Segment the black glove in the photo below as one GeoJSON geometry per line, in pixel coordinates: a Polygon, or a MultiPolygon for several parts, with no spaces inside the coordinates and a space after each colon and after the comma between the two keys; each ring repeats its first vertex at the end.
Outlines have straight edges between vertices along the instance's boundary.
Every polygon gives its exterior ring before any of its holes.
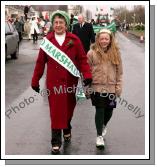
{"type": "Polygon", "coordinates": [[[32,86],[32,89],[38,93],[40,92],[40,90],[39,86],[35,87],[37,86],[32,86]]]}
{"type": "Polygon", "coordinates": [[[83,81],[84,82],[84,86],[90,85],[92,83],[92,79],[90,78],[88,78],[83,81]]]}

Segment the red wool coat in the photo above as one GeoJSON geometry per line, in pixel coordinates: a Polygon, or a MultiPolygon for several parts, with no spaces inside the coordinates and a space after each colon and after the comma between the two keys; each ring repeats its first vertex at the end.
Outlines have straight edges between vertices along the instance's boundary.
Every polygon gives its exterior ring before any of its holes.
{"type": "MultiPolygon", "coordinates": [[[[74,76],[49,56],[41,49],[40,49],[33,75],[32,80],[32,86],[39,86],[39,81],[43,74],[45,66],[46,63],[47,65],[47,70],[46,83],[47,87],[50,91],[50,95],[48,97],[50,110],[51,124],[51,128],[54,129],[62,129],[67,128],[68,124],[68,120],[69,121],[72,119],[73,113],[76,103],[75,95],[75,91],[71,91],[73,86],[73,88],[77,86],[78,78],[74,76]],[[63,91],[64,92],[57,93],[57,91],[60,91],[61,86],[63,91]],[[67,87],[69,91],[67,93],[67,87]]],[[[47,36],[47,38],[50,41],[57,47],[67,55],[69,56],[69,57],[73,62],[77,68],[83,75],[84,79],[88,78],[92,78],[89,65],[88,65],[87,61],[87,57],[84,50],[82,45],[78,37],[71,33],[67,32],[66,33],[65,41],[61,47],[55,39],[54,32],[50,32],[47,36]]]]}

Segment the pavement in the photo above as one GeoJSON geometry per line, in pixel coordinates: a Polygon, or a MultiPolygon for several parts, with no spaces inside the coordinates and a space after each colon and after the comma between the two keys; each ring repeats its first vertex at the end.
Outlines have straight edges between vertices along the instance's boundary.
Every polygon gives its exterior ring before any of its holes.
{"type": "MultiPolygon", "coordinates": [[[[124,76],[123,77],[124,82],[123,85],[123,93],[118,102],[118,106],[114,111],[113,115],[108,125],[108,130],[105,139],[106,146],[104,150],[97,149],[95,145],[96,137],[96,132],[94,119],[95,115],[95,109],[91,104],[90,99],[88,100],[78,102],[76,106],[72,123],[72,141],[68,145],[63,142],[63,145],[61,149],[60,155],[145,155],[145,84],[144,86],[145,80],[144,76],[145,74],[145,51],[144,44],[140,43],[134,39],[130,39],[122,34],[118,32],[116,38],[119,44],[123,63],[124,76]]],[[[40,40],[37,44],[33,44],[33,40],[23,40],[20,45],[19,55],[19,59],[15,60],[10,59],[6,62],[5,69],[5,75],[6,79],[5,92],[6,107],[5,111],[7,114],[5,121],[5,151],[6,155],[51,155],[51,135],[49,111],[47,97],[36,93],[30,88],[32,74],[39,49],[40,40]]],[[[41,89],[45,89],[45,73],[40,81],[41,89]]]]}

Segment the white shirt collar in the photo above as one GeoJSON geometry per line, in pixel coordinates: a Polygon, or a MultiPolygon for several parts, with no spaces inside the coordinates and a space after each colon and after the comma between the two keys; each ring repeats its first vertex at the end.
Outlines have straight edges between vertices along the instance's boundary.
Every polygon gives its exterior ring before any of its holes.
{"type": "Polygon", "coordinates": [[[83,23],[78,23],[82,25],[82,28],[84,26],[85,22],[81,22],[83,23]]]}
{"type": "Polygon", "coordinates": [[[59,44],[61,47],[65,39],[66,33],[59,35],[55,33],[55,38],[59,44]]]}

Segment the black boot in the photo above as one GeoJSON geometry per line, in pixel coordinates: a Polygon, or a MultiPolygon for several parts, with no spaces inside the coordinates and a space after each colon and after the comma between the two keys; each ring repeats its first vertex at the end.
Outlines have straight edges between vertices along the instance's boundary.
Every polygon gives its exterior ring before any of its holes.
{"type": "Polygon", "coordinates": [[[52,153],[56,154],[60,152],[60,148],[62,144],[61,135],[61,129],[52,129],[52,137],[51,141],[52,147],[52,153]]]}
{"type": "Polygon", "coordinates": [[[71,130],[72,128],[69,120],[68,127],[67,129],[63,129],[63,136],[64,140],[66,143],[70,143],[71,139],[71,130]]]}

